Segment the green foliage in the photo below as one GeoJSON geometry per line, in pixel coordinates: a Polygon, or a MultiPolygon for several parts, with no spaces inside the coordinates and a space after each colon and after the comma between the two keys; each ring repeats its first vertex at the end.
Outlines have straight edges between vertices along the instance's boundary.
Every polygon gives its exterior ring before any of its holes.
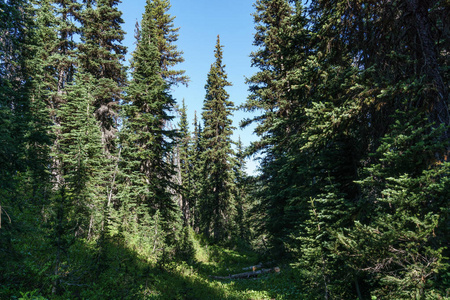
{"type": "Polygon", "coordinates": [[[153,34],[155,38],[155,44],[160,54],[159,63],[161,70],[162,77],[169,86],[181,84],[187,85],[189,81],[189,77],[185,75],[185,70],[173,70],[172,68],[179,63],[185,62],[182,56],[183,52],[177,50],[177,46],[173,43],[178,40],[178,34],[179,28],[174,28],[173,21],[176,19],[170,15],[169,12],[171,6],[169,0],[149,0],[147,3],[149,9],[154,23],[153,34]]]}
{"type": "Polygon", "coordinates": [[[262,110],[262,114],[241,124],[258,123],[255,132],[261,138],[251,146],[251,153],[263,152],[258,188],[253,195],[257,200],[254,211],[259,217],[260,239],[269,241],[268,247],[273,255],[296,258],[293,266],[298,269],[312,296],[316,298],[367,298],[373,296],[392,298],[419,298],[444,296],[445,288],[439,275],[447,270],[447,250],[442,242],[448,234],[448,193],[448,125],[448,92],[443,83],[448,74],[439,35],[448,36],[448,31],[442,29],[442,15],[448,8],[442,4],[396,1],[389,3],[351,3],[344,1],[311,1],[305,9],[299,1],[261,1],[256,2],[254,45],[261,47],[251,55],[253,64],[260,70],[248,80],[251,94],[243,108],[250,111],[262,110]]]}
{"type": "Polygon", "coordinates": [[[184,59],[174,44],[178,37],[168,0],[147,0],[142,21],[136,32],[137,46],[131,62],[131,82],[126,81],[121,13],[117,8],[118,0],[13,0],[0,2],[0,259],[0,290],[0,298],[11,299],[317,299],[448,299],[450,291],[449,254],[448,248],[450,200],[448,51],[450,7],[443,1],[375,1],[311,0],[305,8],[301,1],[259,0],[255,2],[255,52],[251,54],[251,63],[260,70],[248,79],[250,96],[242,108],[256,114],[241,125],[253,124],[260,139],[244,150],[240,141],[233,150],[231,113],[235,110],[226,90],[228,83],[219,37],[215,50],[215,60],[208,74],[202,126],[195,117],[193,133],[189,133],[186,105],[181,105],[179,131],[170,127],[176,105],[169,88],[189,82],[183,71],[172,69],[184,59]],[[252,280],[215,280],[209,276],[234,274],[269,258],[281,267],[282,273],[265,275],[252,280]],[[260,176],[250,177],[245,174],[244,154],[260,154],[260,176]]]}
{"type": "Polygon", "coordinates": [[[405,119],[392,125],[392,131],[383,138],[380,146],[374,156],[376,162],[365,171],[370,175],[361,182],[367,195],[366,205],[374,211],[369,222],[357,222],[354,229],[349,232],[349,237],[340,234],[340,241],[354,258],[352,266],[355,270],[370,272],[381,284],[374,292],[381,297],[391,297],[403,299],[431,297],[432,294],[444,295],[447,287],[437,275],[447,269],[446,254],[447,250],[443,237],[448,230],[448,210],[446,202],[448,198],[448,178],[449,166],[447,162],[439,162],[429,165],[439,150],[443,148],[441,143],[437,142],[444,128],[434,129],[418,114],[406,119],[409,113],[399,113],[398,120],[405,119]]]}
{"type": "Polygon", "coordinates": [[[123,63],[126,52],[126,47],[121,44],[124,38],[125,32],[120,28],[123,21],[121,17],[122,14],[117,7],[119,0],[105,0],[89,1],[85,0],[83,10],[78,14],[81,25],[81,42],[78,46],[79,51],[78,56],[79,66],[86,72],[92,75],[93,84],[97,87],[93,92],[95,112],[98,121],[102,130],[102,142],[107,153],[115,153],[115,139],[117,131],[118,106],[126,83],[126,71],[123,63]]]}
{"type": "Polygon", "coordinates": [[[184,222],[184,224],[191,224],[193,220],[194,202],[192,195],[193,175],[192,168],[193,170],[193,164],[191,160],[191,139],[189,131],[189,127],[187,117],[187,109],[183,98],[182,106],[180,110],[179,135],[176,148],[177,156],[177,168],[180,190],[180,200],[179,200],[184,222]]]}
{"type": "Polygon", "coordinates": [[[120,185],[117,197],[117,210],[114,214],[111,226],[114,233],[121,234],[132,249],[144,249],[149,259],[164,259],[174,251],[172,247],[179,234],[179,225],[180,221],[179,210],[173,198],[173,191],[177,190],[177,185],[172,179],[175,173],[175,168],[168,158],[172,151],[176,136],[176,132],[167,126],[172,119],[171,113],[176,103],[169,93],[169,85],[164,78],[160,75],[163,70],[162,54],[158,48],[160,41],[154,33],[157,29],[157,19],[163,17],[158,14],[166,12],[154,10],[153,3],[148,0],[138,34],[137,46],[132,58],[132,79],[127,90],[127,103],[123,106],[124,116],[123,128],[120,133],[121,147],[121,154],[119,179],[120,185]],[[141,236],[142,231],[146,233],[141,236]]]}
{"type": "Polygon", "coordinates": [[[203,181],[202,179],[201,196],[198,203],[200,215],[200,225],[202,230],[208,237],[212,237],[217,241],[225,240],[230,233],[231,223],[234,213],[235,205],[234,200],[235,192],[232,156],[234,155],[231,145],[231,136],[233,130],[231,116],[233,108],[233,102],[229,100],[229,96],[224,87],[232,85],[227,80],[227,75],[224,68],[222,46],[218,35],[215,50],[215,61],[211,66],[205,87],[206,91],[202,115],[204,127],[201,137],[201,141],[203,150],[201,154],[203,181]]]}

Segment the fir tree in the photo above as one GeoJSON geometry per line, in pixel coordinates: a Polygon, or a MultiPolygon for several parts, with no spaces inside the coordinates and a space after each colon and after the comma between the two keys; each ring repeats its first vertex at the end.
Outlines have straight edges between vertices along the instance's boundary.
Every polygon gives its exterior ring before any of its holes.
{"type": "MultiPolygon", "coordinates": [[[[166,159],[171,152],[175,137],[175,131],[167,129],[167,123],[173,118],[170,114],[174,107],[174,101],[168,92],[168,86],[161,74],[160,57],[154,33],[155,27],[153,12],[148,0],[138,36],[137,46],[132,58],[132,80],[128,88],[127,104],[124,108],[125,117],[124,122],[124,127],[121,133],[122,157],[122,190],[119,196],[125,213],[135,215],[138,224],[142,224],[139,218],[147,216],[151,217],[158,213],[159,219],[155,226],[162,226],[163,231],[173,236],[173,227],[177,221],[178,216],[176,204],[170,191],[175,189],[172,179],[174,172],[174,166],[166,159]]],[[[127,214],[122,218],[128,218],[127,214]]],[[[162,233],[158,233],[160,238],[162,233]]]]}
{"type": "Polygon", "coordinates": [[[304,186],[297,183],[305,181],[299,165],[305,163],[304,152],[297,151],[303,142],[298,134],[305,121],[303,113],[307,104],[305,83],[299,78],[311,62],[309,59],[312,52],[308,45],[310,34],[304,27],[307,22],[304,17],[300,5],[297,12],[287,1],[258,1],[255,6],[257,11],[254,15],[256,32],[254,39],[254,45],[259,46],[258,50],[251,54],[252,64],[260,70],[247,81],[251,93],[243,108],[249,111],[261,111],[262,115],[243,121],[240,126],[246,126],[251,123],[257,123],[255,133],[260,136],[260,140],[252,144],[248,152],[254,154],[260,152],[264,154],[260,164],[262,173],[260,178],[261,187],[255,196],[261,200],[260,213],[266,216],[258,221],[265,230],[269,237],[270,246],[276,246],[272,249],[279,254],[286,252],[284,247],[288,241],[290,232],[299,220],[298,216],[295,211],[299,205],[291,205],[290,200],[302,198],[296,194],[304,191],[304,186]]]}
{"type": "Polygon", "coordinates": [[[382,138],[381,144],[373,156],[377,162],[364,169],[367,176],[360,182],[363,190],[367,208],[371,213],[356,222],[355,227],[346,231],[342,230],[338,235],[341,243],[344,247],[343,253],[351,257],[351,267],[358,272],[365,274],[377,283],[373,288],[372,293],[380,297],[399,298],[424,298],[439,294],[444,295],[446,286],[442,278],[438,278],[439,270],[445,270],[445,249],[443,237],[447,235],[449,228],[445,223],[448,218],[448,204],[444,203],[449,199],[448,162],[443,162],[426,166],[435,159],[435,153],[445,150],[446,144],[439,142],[444,127],[430,130],[431,126],[420,113],[398,112],[396,116],[397,122],[391,126],[391,131],[382,138]]]}
{"type": "Polygon", "coordinates": [[[204,179],[202,189],[202,197],[199,206],[202,226],[204,231],[208,237],[213,236],[216,241],[224,240],[229,234],[229,230],[234,212],[234,184],[232,159],[233,151],[231,147],[232,123],[230,118],[233,108],[233,102],[229,100],[229,96],[224,87],[232,85],[227,80],[227,75],[224,70],[222,46],[218,35],[215,50],[215,61],[211,66],[205,87],[206,91],[206,96],[204,102],[202,117],[204,124],[204,129],[202,133],[202,145],[204,148],[202,155],[204,179]]]}
{"type": "Polygon", "coordinates": [[[45,74],[45,70],[41,65],[39,57],[42,46],[39,35],[43,28],[42,24],[34,17],[40,14],[31,3],[19,1],[11,1],[4,4],[2,12],[5,21],[0,30],[0,36],[2,40],[0,44],[0,113],[2,118],[1,135],[2,147],[0,158],[3,167],[0,176],[2,191],[0,198],[10,192],[10,199],[17,197],[16,204],[27,205],[31,208],[47,203],[49,194],[44,192],[49,186],[50,181],[48,163],[49,165],[49,145],[51,141],[49,133],[49,125],[48,112],[46,108],[46,90],[41,87],[41,81],[45,74]],[[16,187],[18,180],[23,181],[16,187]],[[16,192],[23,195],[16,195],[16,192]]]}
{"type": "Polygon", "coordinates": [[[93,92],[92,77],[88,74],[78,74],[73,84],[66,87],[67,96],[58,113],[58,117],[61,121],[60,134],[58,141],[58,152],[54,153],[60,163],[60,168],[57,172],[63,177],[52,205],[54,214],[51,228],[52,242],[56,249],[56,256],[53,286],[53,293],[60,293],[60,282],[64,277],[62,266],[68,263],[67,253],[70,246],[75,242],[75,238],[84,237],[90,239],[99,236],[102,219],[103,203],[105,203],[106,193],[98,187],[102,179],[103,160],[102,155],[101,132],[94,115],[93,102],[93,92]]]}
{"type": "Polygon", "coordinates": [[[249,187],[250,177],[246,173],[245,151],[240,137],[236,145],[236,154],[234,166],[234,177],[236,181],[236,196],[235,194],[236,210],[235,223],[234,231],[236,231],[236,236],[245,240],[249,240],[250,236],[250,231],[251,225],[249,224],[250,202],[249,187]]]}
{"type": "Polygon", "coordinates": [[[203,167],[202,154],[204,151],[202,144],[202,130],[201,123],[197,119],[197,115],[195,111],[193,124],[194,128],[192,134],[191,141],[189,149],[189,172],[191,179],[191,184],[188,197],[190,201],[189,206],[191,209],[191,214],[192,216],[190,224],[193,229],[198,233],[199,232],[200,224],[201,223],[200,218],[198,206],[200,197],[202,193],[201,191],[203,183],[204,178],[202,173],[203,167]]]}
{"type": "Polygon", "coordinates": [[[81,39],[82,43],[79,46],[79,64],[84,70],[92,75],[95,81],[97,88],[94,95],[95,101],[94,105],[97,118],[100,121],[102,130],[102,142],[107,153],[113,153],[116,151],[115,146],[115,136],[117,129],[118,107],[126,81],[126,75],[123,63],[126,52],[126,47],[120,44],[124,38],[124,31],[120,28],[123,21],[121,17],[121,13],[117,8],[119,1],[99,0],[97,1],[85,0],[84,9],[80,15],[80,20],[82,24],[81,31],[81,39]]]}
{"type": "MultiPolygon", "coordinates": [[[[41,86],[41,80],[46,75],[39,58],[42,48],[42,44],[39,38],[41,33],[44,28],[38,19],[39,13],[36,6],[27,1],[1,1],[0,49],[0,144],[0,164],[2,165],[0,173],[0,225],[2,232],[0,239],[1,246],[1,258],[10,263],[1,268],[2,278],[9,278],[15,281],[18,266],[23,264],[24,257],[21,253],[21,247],[29,241],[27,236],[42,235],[42,225],[45,220],[46,211],[51,197],[49,147],[51,140],[49,133],[50,122],[46,105],[46,91],[41,86]],[[28,230],[22,230],[28,227],[33,228],[32,233],[28,230]]],[[[29,263],[23,268],[28,269],[29,263]]],[[[31,264],[36,262],[32,259],[31,264]]]]}
{"type": "Polygon", "coordinates": [[[67,102],[62,107],[60,112],[61,124],[61,138],[59,142],[59,147],[65,186],[65,195],[73,205],[70,218],[74,225],[74,233],[78,236],[91,237],[99,234],[101,218],[97,216],[103,209],[103,205],[106,201],[106,191],[98,188],[102,179],[102,172],[104,161],[101,150],[101,134],[99,126],[94,116],[93,95],[95,89],[92,83],[92,75],[84,73],[77,74],[75,83],[67,88],[67,102]]]}
{"type": "Polygon", "coordinates": [[[160,54],[159,65],[162,71],[161,75],[169,86],[181,84],[187,85],[189,78],[185,74],[185,70],[173,70],[172,68],[179,63],[185,62],[182,56],[183,52],[177,50],[177,46],[174,44],[178,39],[178,34],[179,28],[174,28],[173,22],[175,18],[170,15],[169,12],[171,6],[169,0],[153,0],[147,3],[150,7],[155,26],[154,28],[155,42],[158,50],[160,54]]]}
{"type": "Polygon", "coordinates": [[[178,164],[179,180],[181,189],[181,205],[180,205],[184,220],[185,224],[189,224],[192,218],[191,213],[192,208],[190,206],[191,202],[190,196],[190,192],[192,188],[192,179],[191,164],[189,154],[191,140],[190,139],[190,134],[188,126],[187,114],[187,110],[183,98],[182,107],[180,110],[181,116],[180,116],[178,144],[177,146],[178,150],[178,158],[179,162],[178,164]]]}

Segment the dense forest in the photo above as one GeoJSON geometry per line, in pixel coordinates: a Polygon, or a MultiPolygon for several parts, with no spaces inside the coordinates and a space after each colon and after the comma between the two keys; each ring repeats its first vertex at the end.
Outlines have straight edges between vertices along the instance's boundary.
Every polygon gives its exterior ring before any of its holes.
{"type": "Polygon", "coordinates": [[[205,86],[203,110],[194,120],[188,120],[185,102],[177,103],[171,93],[173,86],[189,84],[189,76],[176,65],[184,61],[182,49],[177,48],[178,31],[169,0],[146,0],[145,12],[135,28],[135,47],[130,64],[125,62],[123,22],[117,0],[0,0],[0,299],[450,299],[450,161],[450,91],[450,0],[381,0],[377,1],[317,0],[256,0],[254,4],[254,50],[248,61],[257,71],[247,81],[249,92],[246,103],[236,107],[226,90],[229,83],[219,35],[205,86]],[[234,128],[231,116],[236,109],[247,111],[249,117],[241,121],[240,127],[254,126],[258,140],[247,147],[232,139],[234,128]],[[280,268],[281,272],[262,274],[254,280],[213,277],[243,272],[241,268],[260,263],[280,268]],[[248,156],[259,156],[259,173],[247,176],[245,163],[248,156]]]}

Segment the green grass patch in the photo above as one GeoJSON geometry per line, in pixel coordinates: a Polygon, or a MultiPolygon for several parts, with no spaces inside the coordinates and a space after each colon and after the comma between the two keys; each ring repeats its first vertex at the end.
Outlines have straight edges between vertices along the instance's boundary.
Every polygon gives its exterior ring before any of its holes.
{"type": "Polygon", "coordinates": [[[299,288],[298,276],[287,266],[281,266],[281,272],[267,274],[256,278],[231,280],[214,280],[210,276],[225,276],[245,272],[244,268],[260,263],[260,259],[256,253],[248,249],[230,249],[226,247],[215,245],[209,245],[197,237],[192,240],[195,253],[192,258],[186,261],[174,261],[163,264],[150,262],[132,251],[116,243],[110,243],[99,264],[95,263],[96,259],[94,247],[87,242],[80,242],[71,248],[71,263],[67,267],[67,277],[62,278],[61,285],[63,289],[61,296],[51,295],[51,274],[34,279],[33,284],[29,285],[12,285],[0,287],[0,299],[114,299],[217,299],[251,299],[255,300],[270,299],[307,299],[306,295],[302,294],[299,288]]]}

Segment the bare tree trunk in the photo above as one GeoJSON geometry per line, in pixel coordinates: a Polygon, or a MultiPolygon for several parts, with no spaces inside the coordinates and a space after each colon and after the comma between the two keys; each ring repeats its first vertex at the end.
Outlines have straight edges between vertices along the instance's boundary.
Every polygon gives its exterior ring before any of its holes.
{"type": "Polygon", "coordinates": [[[210,278],[215,279],[219,279],[223,280],[228,279],[239,279],[256,277],[261,274],[276,272],[276,273],[280,272],[280,268],[278,267],[274,267],[276,268],[264,269],[263,269],[255,271],[246,272],[237,274],[233,274],[228,276],[209,276],[210,278]]]}

